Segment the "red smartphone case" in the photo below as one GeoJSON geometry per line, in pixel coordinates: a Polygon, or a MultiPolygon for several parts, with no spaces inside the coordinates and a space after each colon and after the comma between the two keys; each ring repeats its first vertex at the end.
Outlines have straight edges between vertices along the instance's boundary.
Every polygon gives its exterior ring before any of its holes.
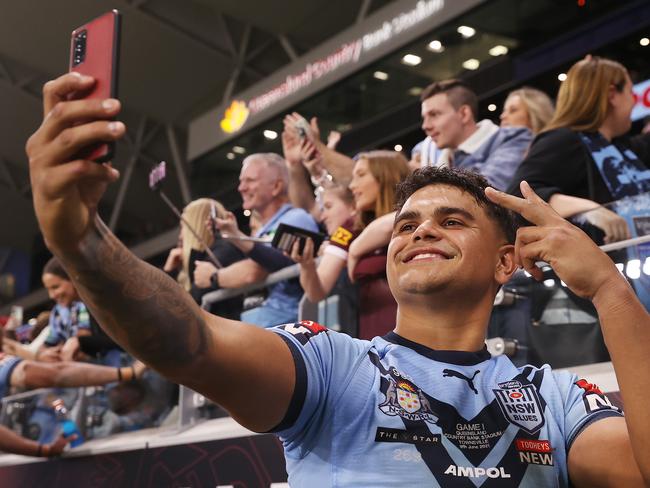
{"type": "MultiPolygon", "coordinates": [[[[83,95],[83,98],[96,98],[101,99],[117,97],[121,17],[120,13],[115,9],[74,30],[71,35],[70,65],[69,70],[93,77],[96,81],[91,91],[83,95]]],[[[115,155],[115,144],[111,142],[92,146],[82,151],[77,157],[101,162],[110,161],[115,155]]]]}

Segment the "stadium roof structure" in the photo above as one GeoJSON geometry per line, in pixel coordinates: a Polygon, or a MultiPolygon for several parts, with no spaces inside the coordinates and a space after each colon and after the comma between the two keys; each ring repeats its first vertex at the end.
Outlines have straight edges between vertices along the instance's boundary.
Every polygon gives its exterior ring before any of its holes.
{"type": "Polygon", "coordinates": [[[147,189],[147,175],[153,163],[167,159],[173,181],[165,191],[179,207],[189,198],[188,181],[189,168],[185,155],[187,125],[193,118],[231,96],[263,79],[344,29],[360,21],[392,0],[287,0],[270,1],[250,0],[106,0],[61,0],[52,2],[23,0],[4,3],[0,17],[0,230],[0,245],[30,252],[39,234],[32,207],[27,164],[24,148],[26,140],[41,122],[41,85],[67,70],[71,30],[115,7],[123,13],[119,92],[124,107],[121,118],[128,126],[127,136],[118,145],[115,165],[122,170],[126,184],[113,185],[102,202],[100,213],[129,245],[145,241],[172,227],[176,219],[147,189]]]}

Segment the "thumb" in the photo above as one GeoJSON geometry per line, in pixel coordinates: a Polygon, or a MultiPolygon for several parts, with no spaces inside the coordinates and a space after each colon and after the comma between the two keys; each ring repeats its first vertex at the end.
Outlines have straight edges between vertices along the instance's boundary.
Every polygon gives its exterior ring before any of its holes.
{"type": "Polygon", "coordinates": [[[318,126],[318,121],[317,117],[312,117],[310,123],[311,128],[318,134],[320,133],[319,124],[318,126]]]}

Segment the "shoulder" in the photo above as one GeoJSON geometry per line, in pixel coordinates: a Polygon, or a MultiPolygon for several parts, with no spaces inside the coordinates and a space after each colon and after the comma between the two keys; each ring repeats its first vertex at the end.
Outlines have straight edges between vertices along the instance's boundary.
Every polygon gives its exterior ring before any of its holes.
{"type": "Polygon", "coordinates": [[[533,142],[533,147],[540,144],[547,145],[552,145],[556,146],[569,144],[570,145],[574,145],[581,144],[581,140],[578,133],[568,128],[559,128],[539,133],[535,138],[533,142]]]}
{"type": "Polygon", "coordinates": [[[526,127],[502,127],[494,136],[495,140],[507,141],[514,140],[519,140],[528,142],[532,140],[533,138],[532,132],[526,127]]]}
{"type": "Polygon", "coordinates": [[[317,224],[314,218],[304,209],[297,207],[292,207],[282,215],[278,223],[284,223],[310,230],[317,231],[317,224]]]}

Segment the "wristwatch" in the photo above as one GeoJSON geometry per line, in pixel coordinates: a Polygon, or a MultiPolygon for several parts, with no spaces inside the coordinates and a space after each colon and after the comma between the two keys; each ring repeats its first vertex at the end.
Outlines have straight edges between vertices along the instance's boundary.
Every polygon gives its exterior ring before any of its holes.
{"type": "Polygon", "coordinates": [[[210,278],[210,282],[212,286],[213,287],[218,289],[220,287],[219,283],[218,270],[212,274],[210,278]]]}

